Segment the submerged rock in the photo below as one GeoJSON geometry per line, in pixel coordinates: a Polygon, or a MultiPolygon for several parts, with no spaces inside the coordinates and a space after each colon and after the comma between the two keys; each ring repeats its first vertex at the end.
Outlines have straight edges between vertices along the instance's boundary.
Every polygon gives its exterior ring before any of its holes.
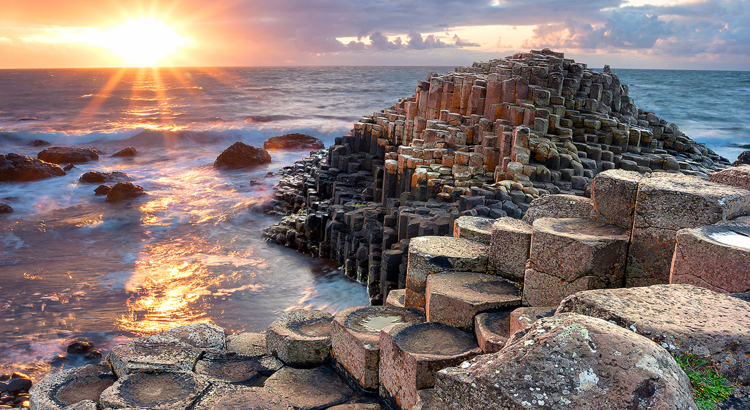
{"type": "Polygon", "coordinates": [[[308,135],[297,133],[293,133],[280,136],[273,137],[264,142],[264,149],[323,149],[325,146],[323,142],[317,138],[308,135]]]}
{"type": "Polygon", "coordinates": [[[110,173],[93,171],[91,172],[86,172],[79,178],[79,182],[86,183],[96,183],[100,184],[106,182],[132,181],[132,178],[126,174],[122,172],[115,171],[110,173]]]}
{"type": "Polygon", "coordinates": [[[255,166],[265,164],[271,162],[271,155],[264,149],[256,148],[247,144],[237,141],[221,153],[217,158],[213,167],[228,169],[237,169],[255,166]]]}
{"type": "Polygon", "coordinates": [[[0,214],[6,214],[13,213],[14,211],[14,209],[9,205],[4,203],[0,203],[0,214]]]}
{"type": "Polygon", "coordinates": [[[50,143],[44,140],[39,139],[35,139],[37,140],[34,140],[28,144],[27,145],[32,147],[36,147],[47,146],[51,145],[50,143]]]}
{"type": "Polygon", "coordinates": [[[89,149],[69,147],[50,147],[38,153],[37,157],[40,159],[45,161],[59,164],[64,163],[83,163],[99,159],[97,150],[89,149]]]}
{"type": "Polygon", "coordinates": [[[10,153],[6,155],[0,155],[0,182],[13,181],[21,182],[38,180],[65,175],[65,171],[58,165],[47,162],[42,160],[20,155],[14,153],[10,153]]]}
{"type": "Polygon", "coordinates": [[[137,155],[137,151],[134,147],[130,146],[117,152],[114,154],[112,154],[112,157],[130,157],[135,156],[137,155]]]}
{"type": "Polygon", "coordinates": [[[100,196],[106,195],[109,193],[112,188],[112,186],[106,185],[100,185],[94,190],[95,194],[95,195],[100,196]]]}
{"type": "Polygon", "coordinates": [[[122,201],[128,199],[132,199],[146,194],[144,190],[141,186],[135,185],[129,182],[118,182],[108,191],[106,201],[109,202],[117,202],[122,201]]]}

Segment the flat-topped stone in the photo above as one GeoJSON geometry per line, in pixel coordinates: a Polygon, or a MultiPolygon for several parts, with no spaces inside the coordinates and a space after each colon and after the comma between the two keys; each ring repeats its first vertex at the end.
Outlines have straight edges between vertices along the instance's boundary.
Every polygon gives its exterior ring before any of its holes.
{"type": "Polygon", "coordinates": [[[96,401],[88,400],[84,400],[78,403],[65,407],[64,410],[99,410],[99,407],[97,402],[96,401]]]}
{"type": "Polygon", "coordinates": [[[620,287],[624,284],[629,235],[627,231],[620,227],[586,219],[564,218],[566,219],[542,218],[534,221],[530,255],[524,282],[524,302],[532,306],[549,306],[557,304],[564,297],[577,291],[607,287],[620,287]]]}
{"type": "Polygon", "coordinates": [[[453,236],[457,238],[462,238],[489,245],[492,232],[492,226],[495,220],[490,218],[467,216],[462,216],[454,221],[454,225],[453,236]]]}
{"type": "Polygon", "coordinates": [[[594,208],[593,218],[599,222],[620,226],[627,230],[631,230],[633,226],[633,217],[637,195],[639,182],[644,177],[641,173],[619,169],[614,169],[599,173],[592,181],[591,191],[594,208]]]}
{"type": "Polygon", "coordinates": [[[227,385],[214,385],[199,401],[195,406],[193,410],[293,410],[294,408],[282,397],[263,388],[227,385]]]}
{"type": "Polygon", "coordinates": [[[445,409],[445,405],[435,392],[434,388],[429,388],[427,389],[422,389],[418,391],[418,395],[419,401],[409,410],[440,410],[445,409]]]}
{"type": "Polygon", "coordinates": [[[529,256],[533,228],[527,223],[517,219],[509,217],[503,217],[495,220],[492,226],[492,232],[490,241],[489,258],[489,269],[499,276],[503,277],[512,281],[519,282],[523,281],[526,262],[529,256]]]}
{"type": "Polygon", "coordinates": [[[110,387],[103,391],[100,397],[100,402],[103,407],[116,409],[145,408],[156,410],[184,410],[190,406],[207,390],[210,385],[206,380],[191,372],[165,372],[161,373],[137,373],[128,375],[119,379],[110,387]]]}
{"type": "Polygon", "coordinates": [[[597,290],[578,293],[563,300],[556,313],[574,312],[604,319],[655,341],[675,355],[680,355],[689,352],[714,361],[720,373],[730,381],[746,383],[750,381],[750,303],[729,296],[691,285],[656,285],[648,287],[597,290]]]}
{"type": "Polygon", "coordinates": [[[251,356],[264,355],[269,353],[266,347],[266,335],[261,333],[244,332],[241,333],[230,335],[226,337],[226,349],[228,352],[238,354],[236,355],[251,356]]]}
{"type": "Polygon", "coordinates": [[[538,320],[547,317],[553,316],[558,306],[545,307],[541,306],[539,307],[523,307],[515,309],[511,312],[509,317],[510,335],[521,330],[526,329],[538,320]]]}
{"type": "Polygon", "coordinates": [[[289,367],[285,367],[266,380],[264,386],[267,390],[280,396],[290,403],[297,410],[312,410],[325,409],[345,402],[353,395],[353,391],[336,373],[331,367],[325,365],[310,369],[301,369],[289,367]]]}
{"type": "Polygon", "coordinates": [[[93,364],[63,371],[46,377],[32,386],[29,393],[30,410],[61,410],[71,405],[88,400],[98,402],[100,394],[117,380],[109,365],[103,364],[93,364]]]}
{"type": "Polygon", "coordinates": [[[750,166],[746,165],[727,168],[710,174],[709,177],[710,182],[733,186],[745,189],[750,189],[750,166]]]}
{"type": "Polygon", "coordinates": [[[388,294],[386,301],[385,306],[400,307],[404,307],[405,299],[405,293],[406,293],[405,289],[392,289],[388,294]]]}
{"type": "Polygon", "coordinates": [[[409,254],[407,267],[405,307],[425,310],[425,294],[427,278],[430,274],[448,272],[476,272],[483,273],[487,271],[488,265],[488,246],[480,243],[461,238],[433,236],[413,238],[409,244],[409,254]]]}
{"type": "Polygon", "coordinates": [[[334,406],[327,409],[329,410],[382,410],[382,408],[379,404],[373,403],[351,403],[349,404],[345,404],[334,406]]]}
{"type": "Polygon", "coordinates": [[[573,314],[564,314],[539,320],[526,331],[515,333],[500,352],[476,357],[458,367],[447,368],[438,372],[435,390],[447,409],[485,409],[490,410],[536,408],[565,409],[696,409],[690,389],[690,381],[667,351],[647,339],[600,319],[573,314]]]}
{"type": "Polygon", "coordinates": [[[521,291],[517,286],[498,276],[477,273],[457,272],[458,273],[436,274],[428,276],[427,285],[426,318],[428,322],[436,322],[459,328],[467,332],[474,332],[474,316],[479,313],[516,307],[521,305],[521,291]]]}
{"type": "Polygon", "coordinates": [[[475,335],[479,346],[485,354],[497,352],[503,348],[511,334],[510,329],[510,317],[511,311],[499,311],[501,312],[483,313],[477,314],[474,318],[474,323],[475,335]]]}
{"type": "Polygon", "coordinates": [[[658,173],[640,181],[636,204],[632,236],[628,256],[626,286],[631,287],[668,283],[672,258],[674,254],[677,230],[685,228],[693,228],[712,224],[750,213],[750,191],[735,187],[705,181],[695,177],[658,173]]]}
{"type": "Polygon", "coordinates": [[[225,349],[226,345],[225,337],[226,337],[224,329],[215,325],[207,323],[196,323],[193,324],[175,327],[161,333],[162,335],[174,337],[183,342],[192,346],[203,349],[225,349]]]}
{"type": "Polygon", "coordinates": [[[267,350],[286,364],[296,366],[312,366],[321,364],[327,361],[329,356],[331,343],[331,322],[334,318],[331,314],[317,310],[310,311],[300,309],[287,313],[272,323],[267,330],[266,339],[267,350]]]}
{"type": "Polygon", "coordinates": [[[439,323],[424,323],[420,324],[403,324],[393,325],[382,330],[380,336],[381,354],[380,367],[380,397],[393,408],[409,409],[418,402],[418,390],[433,387],[437,371],[444,367],[456,365],[482,352],[476,343],[474,336],[453,327],[439,323]]]}
{"type": "Polygon", "coordinates": [[[283,363],[274,357],[266,355],[256,356],[241,356],[230,353],[218,352],[207,354],[196,363],[195,372],[208,380],[214,384],[224,383],[246,385],[252,385],[262,375],[269,376],[283,367],[283,363]]]}
{"type": "Polygon", "coordinates": [[[340,372],[348,377],[353,385],[359,385],[361,389],[367,392],[377,392],[379,379],[378,368],[380,353],[379,337],[381,329],[394,324],[405,323],[422,323],[425,319],[424,314],[417,310],[386,306],[369,306],[367,307],[351,307],[340,312],[335,315],[332,326],[332,343],[331,354],[334,365],[340,372]]]}
{"type": "Polygon", "coordinates": [[[174,337],[158,335],[154,335],[136,339],[114,347],[108,355],[107,360],[118,377],[123,377],[129,374],[143,372],[171,372],[192,371],[203,350],[182,342],[174,337]]]}
{"type": "Polygon", "coordinates": [[[719,293],[739,293],[750,292],[750,226],[743,224],[721,223],[697,228],[679,230],[676,237],[676,246],[671,268],[670,283],[675,284],[690,284],[707,288],[719,293]]]}
{"type": "Polygon", "coordinates": [[[557,195],[549,195],[538,198],[531,202],[530,207],[523,216],[523,221],[529,224],[533,224],[537,219],[544,218],[590,218],[594,208],[592,200],[588,198],[574,195],[559,194],[557,195]]]}

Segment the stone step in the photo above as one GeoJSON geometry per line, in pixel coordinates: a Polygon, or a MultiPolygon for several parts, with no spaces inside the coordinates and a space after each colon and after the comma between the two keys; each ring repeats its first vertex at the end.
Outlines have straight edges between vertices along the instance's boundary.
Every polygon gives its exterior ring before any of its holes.
{"type": "Polygon", "coordinates": [[[629,236],[627,231],[617,226],[605,224],[587,219],[566,218],[562,219],[542,218],[534,222],[529,262],[525,273],[524,286],[524,303],[533,306],[549,306],[558,304],[564,297],[578,291],[601,288],[621,287],[624,283],[625,275],[625,263],[627,255],[629,236]]]}
{"type": "Polygon", "coordinates": [[[111,367],[106,364],[96,364],[70,369],[45,378],[31,387],[30,392],[30,409],[62,410],[66,407],[87,400],[98,402],[102,392],[114,384],[117,378],[112,372],[111,367]]]}
{"type": "Polygon", "coordinates": [[[594,219],[601,222],[619,226],[627,230],[632,230],[633,224],[633,216],[638,188],[638,184],[643,177],[640,173],[622,170],[608,170],[597,175],[592,182],[591,190],[594,207],[594,219]]]}
{"type": "Polygon", "coordinates": [[[300,309],[287,313],[272,323],[267,330],[266,339],[267,350],[287,365],[296,366],[313,366],[323,364],[328,360],[331,346],[331,323],[334,317],[329,313],[318,310],[311,311],[300,309]]]}
{"type": "Polygon", "coordinates": [[[532,225],[517,219],[508,217],[496,219],[492,226],[492,234],[490,242],[489,257],[489,269],[499,276],[515,282],[522,282],[524,277],[526,262],[529,256],[532,232],[532,225]]]}
{"type": "Polygon", "coordinates": [[[366,307],[351,307],[340,312],[335,315],[332,325],[331,355],[334,366],[349,379],[352,385],[358,385],[364,392],[373,393],[377,392],[379,380],[378,371],[378,363],[380,359],[380,351],[379,338],[381,329],[396,323],[421,323],[425,321],[425,317],[423,313],[417,310],[386,306],[370,306],[366,307]]]}
{"type": "Polygon", "coordinates": [[[128,408],[154,408],[175,410],[189,408],[210,386],[209,382],[192,372],[178,372],[146,373],[142,372],[128,375],[120,378],[111,386],[102,392],[99,403],[105,408],[123,409],[128,408]]]}
{"type": "Polygon", "coordinates": [[[510,329],[510,311],[500,311],[502,312],[483,313],[477,314],[474,318],[474,328],[477,341],[484,354],[497,352],[503,348],[511,334],[510,329]]]}
{"type": "Polygon", "coordinates": [[[542,218],[589,218],[593,212],[593,200],[580,196],[559,194],[561,195],[550,195],[538,198],[531,202],[531,206],[524,216],[523,221],[529,224],[533,224],[535,220],[542,218]]]}
{"type": "Polygon", "coordinates": [[[405,307],[425,310],[425,293],[427,278],[430,274],[448,272],[474,272],[485,273],[488,268],[488,246],[462,238],[432,236],[413,238],[409,244],[409,253],[406,280],[406,290],[405,307]]]}
{"type": "Polygon", "coordinates": [[[528,328],[538,320],[547,317],[553,316],[558,306],[545,307],[542,306],[538,307],[523,307],[513,310],[510,315],[509,322],[510,329],[509,330],[510,335],[511,335],[517,332],[528,328]]]}
{"type": "Polygon", "coordinates": [[[438,323],[424,323],[420,324],[396,324],[383,329],[380,334],[381,358],[379,366],[380,372],[379,395],[392,409],[409,409],[418,402],[418,390],[433,387],[438,370],[445,367],[457,365],[483,352],[477,345],[474,336],[451,326],[438,323]]]}
{"type": "Polygon", "coordinates": [[[703,287],[721,293],[739,293],[750,292],[750,225],[742,224],[721,223],[698,228],[678,230],[676,238],[676,247],[671,267],[670,284],[690,284],[703,287]]]}
{"type": "Polygon", "coordinates": [[[302,369],[290,367],[285,367],[266,380],[263,387],[268,391],[280,396],[294,408],[307,410],[324,409],[344,403],[352,397],[354,392],[329,365],[325,365],[310,369],[302,369]]]}
{"type": "Polygon", "coordinates": [[[513,308],[521,305],[521,293],[519,288],[514,284],[498,276],[476,273],[459,272],[455,273],[436,274],[428,276],[426,291],[426,313],[427,321],[441,323],[458,328],[467,332],[474,332],[474,317],[479,313],[513,308]]]}
{"type": "Polygon", "coordinates": [[[282,397],[263,388],[227,385],[214,385],[199,401],[193,409],[196,410],[241,410],[254,409],[277,410],[290,410],[294,409],[290,403],[282,397]]]}
{"type": "Polygon", "coordinates": [[[482,217],[461,216],[454,221],[454,225],[453,236],[457,238],[462,238],[489,245],[492,231],[491,230],[494,219],[482,217]]]}
{"type": "Polygon", "coordinates": [[[392,289],[388,294],[386,301],[385,306],[398,307],[404,308],[405,294],[406,293],[405,289],[392,289]]]}

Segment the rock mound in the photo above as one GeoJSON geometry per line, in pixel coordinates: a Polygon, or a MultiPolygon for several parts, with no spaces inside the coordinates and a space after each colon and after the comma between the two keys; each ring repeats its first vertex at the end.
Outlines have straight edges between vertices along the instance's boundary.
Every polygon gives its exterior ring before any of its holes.
{"type": "Polygon", "coordinates": [[[323,142],[317,138],[308,135],[297,133],[293,133],[280,136],[273,137],[264,142],[264,149],[323,149],[325,146],[323,142]]]}
{"type": "Polygon", "coordinates": [[[106,202],[119,202],[128,199],[132,199],[146,194],[144,190],[141,186],[135,185],[129,182],[117,182],[107,193],[106,202]]]}
{"type": "Polygon", "coordinates": [[[14,209],[9,205],[4,203],[0,203],[0,214],[6,214],[13,213],[14,211],[14,209]]]}
{"type": "Polygon", "coordinates": [[[129,147],[121,150],[112,155],[112,157],[132,157],[137,155],[137,150],[133,147],[131,146],[129,147]]]}
{"type": "Polygon", "coordinates": [[[213,167],[227,169],[240,169],[265,164],[271,162],[271,155],[264,149],[256,148],[247,144],[237,141],[221,153],[217,158],[213,167]]]}
{"type": "Polygon", "coordinates": [[[91,172],[86,172],[79,178],[79,182],[86,183],[94,183],[101,184],[107,182],[132,181],[132,178],[125,173],[116,171],[108,173],[104,172],[93,171],[91,172]]]}
{"type": "Polygon", "coordinates": [[[65,171],[59,166],[44,161],[12,153],[5,155],[0,155],[0,182],[13,181],[21,182],[45,179],[47,178],[65,175],[65,171]]]}
{"type": "Polygon", "coordinates": [[[28,144],[27,145],[32,147],[36,147],[47,146],[51,145],[50,143],[44,140],[38,139],[32,141],[28,144]]]}
{"type": "Polygon", "coordinates": [[[69,147],[50,147],[38,153],[38,158],[44,161],[60,164],[71,163],[83,163],[99,159],[97,150],[89,149],[69,147]]]}

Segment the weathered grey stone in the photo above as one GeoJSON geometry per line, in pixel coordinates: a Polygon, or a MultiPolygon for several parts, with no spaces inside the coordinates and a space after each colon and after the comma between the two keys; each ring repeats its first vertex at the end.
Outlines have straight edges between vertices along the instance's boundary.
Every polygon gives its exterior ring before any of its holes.
{"type": "Polygon", "coordinates": [[[379,404],[371,403],[353,403],[349,404],[344,404],[331,407],[327,410],[382,410],[382,408],[379,404]]]}
{"type": "Polygon", "coordinates": [[[286,367],[276,373],[267,380],[264,385],[267,390],[282,397],[298,410],[314,410],[323,409],[346,402],[354,393],[345,382],[341,380],[334,370],[328,366],[321,366],[313,369],[301,369],[286,367]]]}
{"type": "Polygon", "coordinates": [[[405,297],[405,289],[394,289],[389,292],[386,301],[385,306],[400,307],[404,307],[405,297]]]}
{"type": "Polygon", "coordinates": [[[182,342],[201,349],[225,349],[226,345],[225,338],[225,332],[223,328],[209,323],[196,323],[188,325],[179,326],[160,333],[165,336],[170,336],[178,339],[182,342]]]}
{"type": "Polygon", "coordinates": [[[631,230],[633,226],[633,217],[637,195],[638,184],[644,176],[637,172],[614,169],[599,173],[593,180],[591,190],[594,209],[593,218],[597,221],[621,227],[627,230],[631,230]]]}
{"type": "Polygon", "coordinates": [[[500,311],[502,312],[484,313],[477,314],[474,318],[474,324],[475,334],[478,344],[484,353],[493,353],[502,350],[511,334],[510,329],[510,311],[500,311]]]}
{"type": "Polygon", "coordinates": [[[195,367],[195,372],[215,384],[220,383],[251,385],[262,375],[269,376],[283,367],[283,363],[274,357],[266,355],[254,356],[241,356],[229,353],[216,352],[205,355],[202,359],[198,361],[195,367]]]}
{"type": "Polygon", "coordinates": [[[328,360],[331,343],[331,322],[334,317],[330,314],[319,310],[309,311],[300,309],[289,312],[272,323],[267,330],[266,343],[268,351],[286,364],[296,366],[310,366],[322,364],[328,360]]]}
{"type": "Polygon", "coordinates": [[[437,371],[442,368],[458,364],[482,352],[472,335],[453,327],[438,323],[424,323],[420,324],[399,324],[390,326],[381,330],[380,339],[381,350],[379,394],[392,408],[408,409],[418,402],[418,390],[433,387],[437,371]]]}
{"type": "Polygon", "coordinates": [[[77,403],[66,407],[62,410],[97,410],[99,409],[98,405],[96,401],[88,400],[84,400],[82,401],[77,403]]]}
{"type": "Polygon", "coordinates": [[[266,345],[266,335],[260,333],[244,332],[241,333],[230,335],[226,337],[226,349],[228,352],[246,356],[252,356],[269,354],[266,345]]]}
{"type": "Polygon", "coordinates": [[[409,410],[441,410],[446,408],[442,401],[435,392],[434,388],[429,388],[427,389],[422,389],[418,391],[418,395],[419,401],[409,410]]]}
{"type": "Polygon", "coordinates": [[[137,373],[128,375],[119,379],[110,387],[103,391],[100,397],[100,402],[102,406],[115,409],[138,408],[147,408],[153,410],[183,410],[190,406],[207,390],[210,385],[207,381],[191,372],[165,372],[163,373],[137,373]]]}
{"type": "Polygon", "coordinates": [[[689,352],[714,361],[719,372],[732,382],[750,383],[750,303],[729,296],[691,285],[657,285],[648,287],[600,290],[578,293],[563,300],[556,313],[574,312],[604,319],[656,341],[674,355],[680,355],[689,352]]]}
{"type": "Polygon", "coordinates": [[[119,378],[129,374],[143,372],[170,372],[192,371],[203,350],[184,343],[173,337],[156,335],[136,339],[124,344],[115,346],[106,358],[119,378]]]}
{"type": "Polygon", "coordinates": [[[690,284],[707,288],[719,293],[739,293],[750,292],[750,226],[728,223],[721,223],[698,228],[679,230],[676,237],[676,246],[671,268],[670,283],[675,284],[690,284]]]}
{"type": "Polygon", "coordinates": [[[594,208],[592,199],[573,195],[558,194],[560,195],[549,195],[538,198],[531,202],[530,207],[526,212],[522,221],[533,225],[534,221],[541,218],[590,218],[594,208]]]}
{"type": "Polygon", "coordinates": [[[567,296],[574,293],[589,290],[605,288],[603,284],[599,278],[595,276],[586,276],[578,278],[572,281],[567,281],[554,275],[552,275],[532,269],[527,269],[525,275],[523,293],[523,304],[535,307],[548,306],[552,304],[557,304],[567,296]]]}
{"type": "Polygon", "coordinates": [[[427,321],[441,323],[458,328],[467,332],[474,332],[474,317],[479,313],[516,307],[521,305],[521,293],[519,288],[501,277],[479,273],[458,272],[453,273],[429,275],[427,282],[427,290],[426,313],[427,321]]]}
{"type": "Polygon", "coordinates": [[[379,381],[378,366],[380,355],[379,337],[381,329],[396,323],[422,323],[425,319],[424,314],[417,310],[386,306],[384,307],[370,306],[368,307],[353,307],[345,309],[335,315],[332,326],[332,344],[331,353],[334,364],[339,371],[350,379],[353,385],[358,385],[365,391],[373,392],[377,390],[379,381]]]}
{"type": "Polygon", "coordinates": [[[438,372],[435,390],[447,408],[458,410],[480,409],[497,410],[536,408],[563,409],[697,409],[690,391],[690,381],[667,351],[645,338],[600,319],[573,314],[563,314],[538,320],[529,329],[514,334],[504,349],[494,354],[479,356],[457,367],[447,368],[438,372]]]}
{"type": "Polygon", "coordinates": [[[280,396],[263,388],[239,386],[227,385],[215,385],[201,398],[194,408],[194,410],[288,410],[294,409],[287,401],[280,396]]]}
{"type": "Polygon", "coordinates": [[[413,238],[409,245],[409,253],[407,269],[405,307],[425,310],[425,294],[427,278],[430,274],[448,272],[473,272],[486,273],[488,266],[488,246],[462,238],[432,236],[413,238]]]}
{"type": "Polygon", "coordinates": [[[493,271],[499,276],[503,277],[512,281],[521,282],[524,278],[526,262],[529,256],[532,233],[532,225],[517,219],[508,217],[504,217],[496,220],[492,227],[492,234],[490,242],[489,257],[489,269],[493,271]]]}
{"type": "Polygon", "coordinates": [[[745,189],[750,189],[750,165],[727,168],[710,174],[709,179],[710,182],[733,186],[745,189]]]}
{"type": "Polygon", "coordinates": [[[98,401],[100,394],[114,383],[116,378],[108,365],[88,365],[63,371],[46,377],[32,386],[29,393],[30,410],[55,410],[62,409],[86,400],[98,401]]]}
{"type": "Polygon", "coordinates": [[[674,252],[676,231],[680,229],[709,225],[750,213],[750,191],[743,189],[705,181],[695,177],[658,173],[640,181],[634,219],[634,225],[628,257],[626,285],[629,287],[668,283],[671,263],[674,252]]]}
{"type": "Polygon", "coordinates": [[[538,320],[543,318],[552,316],[557,308],[557,306],[551,306],[549,307],[523,307],[515,309],[510,313],[509,320],[509,324],[510,328],[509,333],[511,335],[518,331],[525,329],[529,327],[538,320]]]}
{"type": "Polygon", "coordinates": [[[494,223],[494,219],[481,217],[463,216],[454,221],[454,225],[453,236],[457,238],[462,238],[489,245],[492,232],[492,224],[494,223]]]}

